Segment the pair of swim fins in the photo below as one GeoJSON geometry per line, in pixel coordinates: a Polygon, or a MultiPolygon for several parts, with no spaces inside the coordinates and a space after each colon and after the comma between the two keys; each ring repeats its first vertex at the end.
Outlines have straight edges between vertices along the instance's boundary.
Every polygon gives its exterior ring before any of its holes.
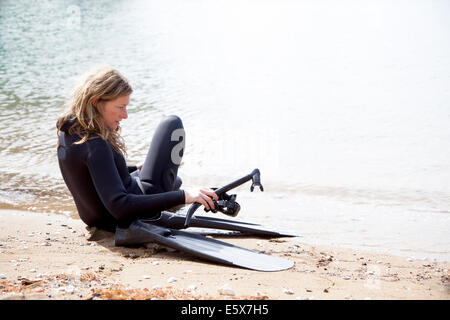
{"type": "MultiPolygon", "coordinates": [[[[117,227],[115,235],[115,246],[132,246],[141,245],[152,242],[156,243],[191,254],[198,257],[218,263],[261,271],[278,271],[288,269],[293,266],[293,262],[289,260],[264,254],[204,236],[200,234],[182,230],[184,227],[186,217],[179,215],[163,211],[159,217],[155,219],[137,219],[130,224],[127,228],[117,227]]],[[[257,224],[203,216],[193,216],[190,222],[189,228],[215,229],[233,231],[246,235],[253,235],[267,237],[296,237],[293,234],[275,231],[264,228],[257,224]]]]}

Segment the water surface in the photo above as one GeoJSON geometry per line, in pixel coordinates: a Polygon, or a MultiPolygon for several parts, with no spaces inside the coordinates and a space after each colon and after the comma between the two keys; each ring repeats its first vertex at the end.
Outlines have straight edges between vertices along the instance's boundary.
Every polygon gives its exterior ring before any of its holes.
{"type": "Polygon", "coordinates": [[[450,63],[450,3],[444,0],[386,1],[277,1],[273,0],[219,1],[3,1],[0,6],[0,208],[16,208],[77,216],[75,207],[61,177],[57,163],[55,122],[77,76],[96,65],[108,65],[119,69],[130,81],[134,89],[129,108],[129,118],[123,122],[123,135],[127,143],[129,164],[141,161],[145,155],[155,128],[164,115],[177,114],[182,118],[187,132],[187,146],[180,174],[186,186],[220,186],[248,173],[257,166],[261,171],[265,193],[249,193],[247,184],[237,190],[242,209],[239,218],[295,230],[304,237],[299,240],[312,243],[358,247],[414,256],[449,260],[450,256],[450,63]]]}

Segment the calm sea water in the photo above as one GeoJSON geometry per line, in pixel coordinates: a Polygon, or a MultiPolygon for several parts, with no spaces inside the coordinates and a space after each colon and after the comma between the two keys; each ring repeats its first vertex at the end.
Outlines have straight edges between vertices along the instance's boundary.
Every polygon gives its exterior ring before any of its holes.
{"type": "Polygon", "coordinates": [[[77,216],[75,207],[61,177],[57,163],[55,123],[77,75],[97,65],[107,65],[117,68],[129,79],[134,89],[129,108],[129,118],[122,123],[130,163],[141,161],[145,155],[155,128],[164,115],[178,114],[183,120],[187,135],[184,164],[179,173],[186,186],[220,186],[259,168],[266,191],[249,193],[249,183],[236,190],[242,210],[238,217],[296,231],[304,242],[364,248],[421,258],[450,260],[450,2],[445,0],[339,1],[236,0],[232,1],[12,1],[0,0],[0,208],[13,208],[77,216]]]}

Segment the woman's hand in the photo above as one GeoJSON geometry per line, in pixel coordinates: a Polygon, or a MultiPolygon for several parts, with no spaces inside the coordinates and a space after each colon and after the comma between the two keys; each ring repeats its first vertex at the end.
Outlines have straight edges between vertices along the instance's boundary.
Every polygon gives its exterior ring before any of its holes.
{"type": "Polygon", "coordinates": [[[214,200],[218,201],[218,197],[216,193],[212,189],[208,188],[201,188],[203,189],[195,190],[184,190],[185,196],[185,204],[190,204],[196,202],[201,204],[208,210],[214,210],[215,208],[214,204],[211,198],[211,196],[214,200]]]}

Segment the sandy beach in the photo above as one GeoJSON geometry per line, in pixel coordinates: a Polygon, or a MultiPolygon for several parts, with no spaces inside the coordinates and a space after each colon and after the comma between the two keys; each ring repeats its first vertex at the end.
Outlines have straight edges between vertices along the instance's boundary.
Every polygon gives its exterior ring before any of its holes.
{"type": "Polygon", "coordinates": [[[59,215],[8,210],[2,210],[0,214],[0,299],[203,299],[302,299],[340,299],[344,300],[385,299],[432,299],[447,300],[450,296],[450,263],[410,259],[402,257],[364,252],[348,249],[312,246],[300,243],[289,238],[273,239],[226,237],[225,241],[250,249],[293,260],[295,264],[293,268],[278,272],[261,272],[209,263],[186,254],[153,245],[139,248],[115,247],[112,233],[86,228],[82,221],[59,215]]]}

